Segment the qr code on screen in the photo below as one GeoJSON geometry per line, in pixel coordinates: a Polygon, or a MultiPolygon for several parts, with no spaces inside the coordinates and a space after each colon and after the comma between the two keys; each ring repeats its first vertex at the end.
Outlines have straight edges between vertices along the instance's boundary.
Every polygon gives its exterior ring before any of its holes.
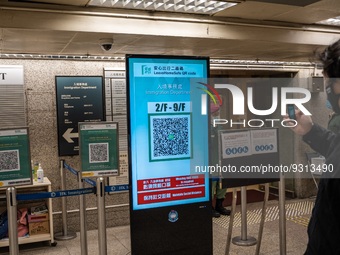
{"type": "Polygon", "coordinates": [[[8,150],[6,151],[0,151],[0,171],[13,171],[20,170],[19,151],[20,150],[8,150]]]}
{"type": "Polygon", "coordinates": [[[150,137],[151,135],[150,144],[151,142],[150,151],[150,161],[157,160],[178,159],[189,158],[191,155],[191,127],[190,114],[184,114],[182,115],[162,115],[164,116],[154,115],[150,116],[150,137]]]}
{"type": "Polygon", "coordinates": [[[93,143],[89,144],[89,161],[90,163],[94,163],[109,162],[109,156],[108,143],[93,143]]]}

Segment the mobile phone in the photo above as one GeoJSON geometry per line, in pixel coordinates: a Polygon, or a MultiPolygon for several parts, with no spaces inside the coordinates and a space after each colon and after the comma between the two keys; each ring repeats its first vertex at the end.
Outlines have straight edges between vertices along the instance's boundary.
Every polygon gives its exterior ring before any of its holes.
{"type": "Polygon", "coordinates": [[[296,120],[295,109],[295,108],[294,104],[287,104],[287,112],[290,120],[291,119],[296,120]]]}

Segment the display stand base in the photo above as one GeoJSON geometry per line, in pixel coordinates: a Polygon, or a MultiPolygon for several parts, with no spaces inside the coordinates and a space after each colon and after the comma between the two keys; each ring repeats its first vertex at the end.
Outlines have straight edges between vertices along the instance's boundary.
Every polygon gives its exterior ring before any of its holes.
{"type": "Polygon", "coordinates": [[[232,238],[232,243],[239,246],[252,246],[256,244],[257,242],[256,238],[249,236],[248,236],[246,240],[242,240],[240,236],[239,236],[232,238]]]}
{"type": "Polygon", "coordinates": [[[73,239],[77,237],[77,234],[74,232],[68,232],[65,236],[63,232],[58,232],[60,233],[56,233],[54,236],[54,239],[61,241],[64,241],[73,239]]]}

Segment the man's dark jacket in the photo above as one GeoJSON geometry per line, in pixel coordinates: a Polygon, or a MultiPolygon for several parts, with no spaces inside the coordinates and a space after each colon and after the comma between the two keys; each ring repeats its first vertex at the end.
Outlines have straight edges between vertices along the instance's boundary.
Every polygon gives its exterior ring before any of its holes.
{"type": "Polygon", "coordinates": [[[306,134],[303,138],[304,141],[311,146],[314,150],[322,155],[326,158],[326,165],[330,171],[324,172],[321,177],[319,184],[317,196],[308,228],[308,236],[309,238],[305,255],[340,255],[340,133],[336,134],[315,124],[312,128],[310,132],[306,134]]]}

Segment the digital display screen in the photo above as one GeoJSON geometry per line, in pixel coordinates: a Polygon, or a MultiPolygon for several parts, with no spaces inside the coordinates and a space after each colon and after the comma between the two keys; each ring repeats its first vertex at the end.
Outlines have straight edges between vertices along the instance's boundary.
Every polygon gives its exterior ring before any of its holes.
{"type": "Polygon", "coordinates": [[[208,140],[209,134],[209,125],[207,111],[201,110],[207,107],[207,100],[202,99],[207,93],[198,87],[202,86],[197,81],[207,81],[209,64],[208,58],[173,57],[132,55],[127,57],[127,85],[130,147],[130,178],[132,189],[132,209],[136,210],[209,201],[209,173],[195,173],[195,166],[209,166],[208,140]]]}

